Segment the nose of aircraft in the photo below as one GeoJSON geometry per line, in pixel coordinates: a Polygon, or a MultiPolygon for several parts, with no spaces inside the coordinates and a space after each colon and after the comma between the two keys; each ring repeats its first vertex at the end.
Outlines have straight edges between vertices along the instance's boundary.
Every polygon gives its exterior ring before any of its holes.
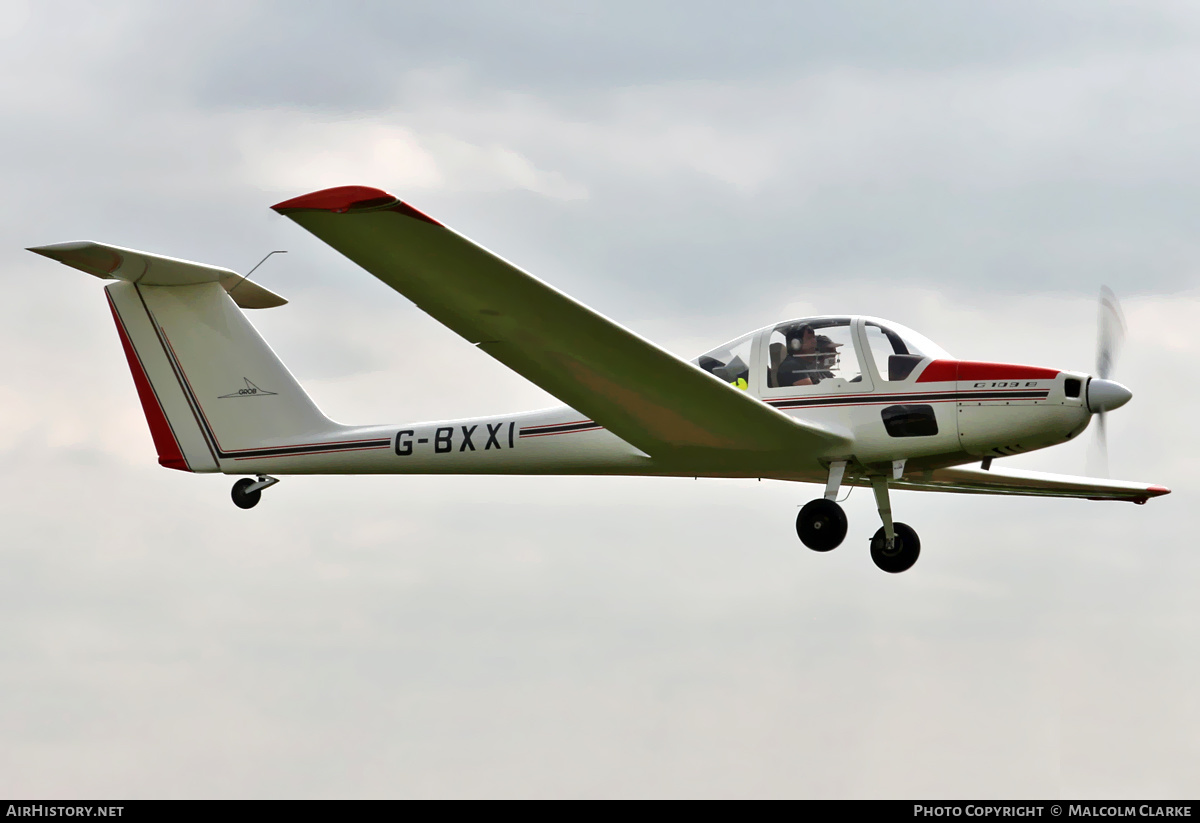
{"type": "Polygon", "coordinates": [[[1114,410],[1126,404],[1132,397],[1131,391],[1119,383],[1109,380],[1097,378],[1093,378],[1088,382],[1087,393],[1087,400],[1088,410],[1093,413],[1100,413],[1114,410]]]}

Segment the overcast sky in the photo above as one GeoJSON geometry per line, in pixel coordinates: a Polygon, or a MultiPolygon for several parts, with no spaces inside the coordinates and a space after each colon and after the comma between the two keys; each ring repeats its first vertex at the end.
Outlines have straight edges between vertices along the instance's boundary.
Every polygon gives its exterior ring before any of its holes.
{"type": "MultiPolygon", "coordinates": [[[[1200,12],[1193,3],[993,2],[571,3],[0,2],[0,257],[8,298],[0,304],[0,483],[0,793],[40,797],[785,796],[810,797],[1190,797],[1200,795],[1200,557],[1194,549],[1200,296],[1200,12]],[[396,423],[536,408],[556,403],[268,208],[286,197],[342,183],[381,186],[631,328],[688,358],[753,328],[804,313],[874,313],[916,328],[958,356],[1092,370],[1098,286],[1113,286],[1127,313],[1130,338],[1115,373],[1135,394],[1109,423],[1112,476],[1169,485],[1175,493],[1146,505],[895,493],[893,511],[922,535],[921,561],[899,577],[875,569],[866,547],[879,522],[868,492],[851,495],[847,543],[827,556],[807,551],[794,536],[794,515],[819,488],[785,483],[604,478],[286,477],[249,513],[231,505],[228,479],[160,469],[98,280],[22,251],[29,245],[89,239],[246,270],[271,249],[285,249],[254,276],[292,303],[251,317],[330,417],[349,423],[396,423]]],[[[1004,462],[1014,466],[1083,474],[1091,432],[1079,442],[1004,462]]]]}

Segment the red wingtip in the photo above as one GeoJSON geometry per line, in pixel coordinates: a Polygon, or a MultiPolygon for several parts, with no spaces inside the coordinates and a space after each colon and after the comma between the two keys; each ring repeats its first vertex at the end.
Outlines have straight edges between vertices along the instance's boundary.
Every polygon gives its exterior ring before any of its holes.
{"type": "Polygon", "coordinates": [[[379,189],[362,186],[342,186],[310,193],[275,204],[272,209],[280,213],[287,211],[299,209],[322,210],[343,213],[353,208],[384,205],[397,202],[397,198],[379,189]]]}
{"type": "Polygon", "coordinates": [[[297,210],[320,210],[342,213],[359,209],[375,209],[386,207],[390,210],[440,227],[442,224],[395,197],[379,189],[361,186],[343,186],[319,191],[281,202],[271,208],[282,215],[297,210]]]}
{"type": "Polygon", "coordinates": [[[1165,495],[1171,493],[1170,489],[1163,486],[1154,485],[1149,487],[1147,490],[1151,495],[1158,496],[1165,495]]]}

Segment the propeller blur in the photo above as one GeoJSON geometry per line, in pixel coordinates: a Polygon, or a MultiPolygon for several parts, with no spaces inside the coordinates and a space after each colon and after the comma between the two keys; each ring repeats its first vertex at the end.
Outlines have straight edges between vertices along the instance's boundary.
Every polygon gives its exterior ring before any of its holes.
{"type": "Polygon", "coordinates": [[[1126,326],[1123,313],[1115,295],[1109,287],[1102,285],[1099,297],[1096,368],[1096,376],[1088,383],[1088,407],[1097,417],[1096,435],[1092,446],[1093,467],[1090,473],[1105,477],[1109,476],[1106,413],[1122,406],[1131,399],[1132,393],[1124,386],[1108,379],[1112,373],[1126,334],[1126,326]]]}

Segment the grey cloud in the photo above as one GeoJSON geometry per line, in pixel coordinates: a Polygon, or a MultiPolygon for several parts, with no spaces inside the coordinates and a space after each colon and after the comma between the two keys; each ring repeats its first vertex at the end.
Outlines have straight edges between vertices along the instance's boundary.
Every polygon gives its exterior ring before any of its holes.
{"type": "MultiPolygon", "coordinates": [[[[265,205],[297,190],[267,190],[251,165],[271,157],[271,143],[248,155],[246,137],[296,100],[282,87],[255,100],[269,109],[251,112],[231,88],[195,106],[181,72],[229,71],[251,86],[257,74],[249,62],[222,55],[242,38],[256,39],[260,19],[275,19],[283,32],[328,33],[323,49],[272,54],[269,35],[260,56],[285,71],[327,66],[368,76],[376,53],[396,60],[374,102],[343,94],[341,109],[308,108],[311,121],[379,123],[404,127],[443,165],[455,163],[445,135],[480,154],[507,152],[564,191],[586,192],[587,202],[566,205],[507,189],[466,201],[438,188],[398,192],[524,265],[569,289],[607,281],[612,296],[591,293],[602,302],[703,308],[706,295],[725,290],[731,272],[754,271],[763,288],[785,295],[798,277],[832,277],[863,283],[895,279],[961,289],[1051,287],[1091,291],[1103,279],[1121,291],[1178,289],[1191,283],[1196,247],[1190,237],[1193,106],[1187,84],[1172,81],[1197,70],[1180,52],[1147,53],[1139,28],[1179,17],[1179,10],[1145,12],[1138,25],[1118,26],[1121,10],[1103,19],[1104,38],[1127,32],[1126,49],[1046,52],[1043,61],[1013,65],[959,60],[939,71],[879,65],[839,46],[840,61],[793,64],[768,75],[647,75],[629,86],[617,75],[569,100],[550,89],[505,82],[485,93],[490,71],[440,72],[444,64],[423,50],[346,48],[336,33],[351,29],[370,41],[393,29],[383,18],[410,12],[374,6],[358,17],[324,8],[305,14],[254,7],[244,11],[146,10],[132,3],[120,15],[87,17],[40,53],[23,40],[9,57],[11,96],[19,99],[8,136],[7,177],[19,192],[7,222],[23,236],[84,227],[97,238],[247,268],[274,243],[304,249],[304,256],[333,261],[270,216],[265,205]],[[38,96],[18,77],[26,57],[54,92],[38,96]],[[154,38],[160,26],[180,37],[154,38]]],[[[458,27],[525,26],[556,44],[555,17],[538,12],[499,21],[495,10],[443,18],[430,6],[411,14],[458,27]]],[[[331,132],[310,150],[361,156],[362,144],[331,132]]],[[[684,26],[677,41],[652,40],[663,54],[702,45],[684,26]]],[[[455,37],[426,36],[427,49],[454,49],[455,37]]],[[[717,12],[701,9],[688,19],[701,33],[717,12]]],[[[545,68],[554,60],[528,47],[517,51],[545,68]]],[[[616,24],[596,27],[590,37],[618,37],[616,24]]],[[[846,13],[864,25],[881,17],[854,9],[846,13]]],[[[467,166],[459,179],[486,177],[485,169],[467,166]]],[[[1013,14],[1029,30],[1056,29],[1013,14]]],[[[35,14],[28,26],[43,33],[48,19],[35,14]]],[[[303,274],[314,267],[293,258],[286,265],[303,274]]],[[[827,21],[812,29],[826,35],[842,28],[827,21]]],[[[916,49],[921,39],[896,35],[897,42],[916,49]]],[[[952,28],[955,13],[929,17],[952,28]]],[[[1071,7],[1053,7],[1046,15],[1071,15],[1071,7]]],[[[1172,39],[1191,30],[1177,19],[1172,39]]],[[[777,21],[771,31],[795,31],[777,21]]]]}
{"type": "Polygon", "coordinates": [[[926,3],[917,11],[870,0],[843,4],[770,2],[735,8],[723,3],[531,3],[501,6],[481,1],[446,6],[425,2],[362,4],[351,14],[336,4],[308,5],[302,13],[289,4],[263,3],[236,12],[237,26],[216,28],[196,11],[159,13],[153,24],[181,33],[184,49],[209,50],[216,56],[208,69],[180,79],[204,101],[259,106],[280,104],[345,111],[358,106],[387,107],[396,77],[415,68],[451,68],[467,72],[476,88],[520,90],[567,99],[609,88],[696,80],[753,82],[818,67],[854,65],[876,70],[909,69],[936,71],[953,67],[1003,64],[1113,48],[1155,48],[1178,43],[1194,25],[1185,8],[1170,4],[1098,10],[1086,3],[926,3]]]}

